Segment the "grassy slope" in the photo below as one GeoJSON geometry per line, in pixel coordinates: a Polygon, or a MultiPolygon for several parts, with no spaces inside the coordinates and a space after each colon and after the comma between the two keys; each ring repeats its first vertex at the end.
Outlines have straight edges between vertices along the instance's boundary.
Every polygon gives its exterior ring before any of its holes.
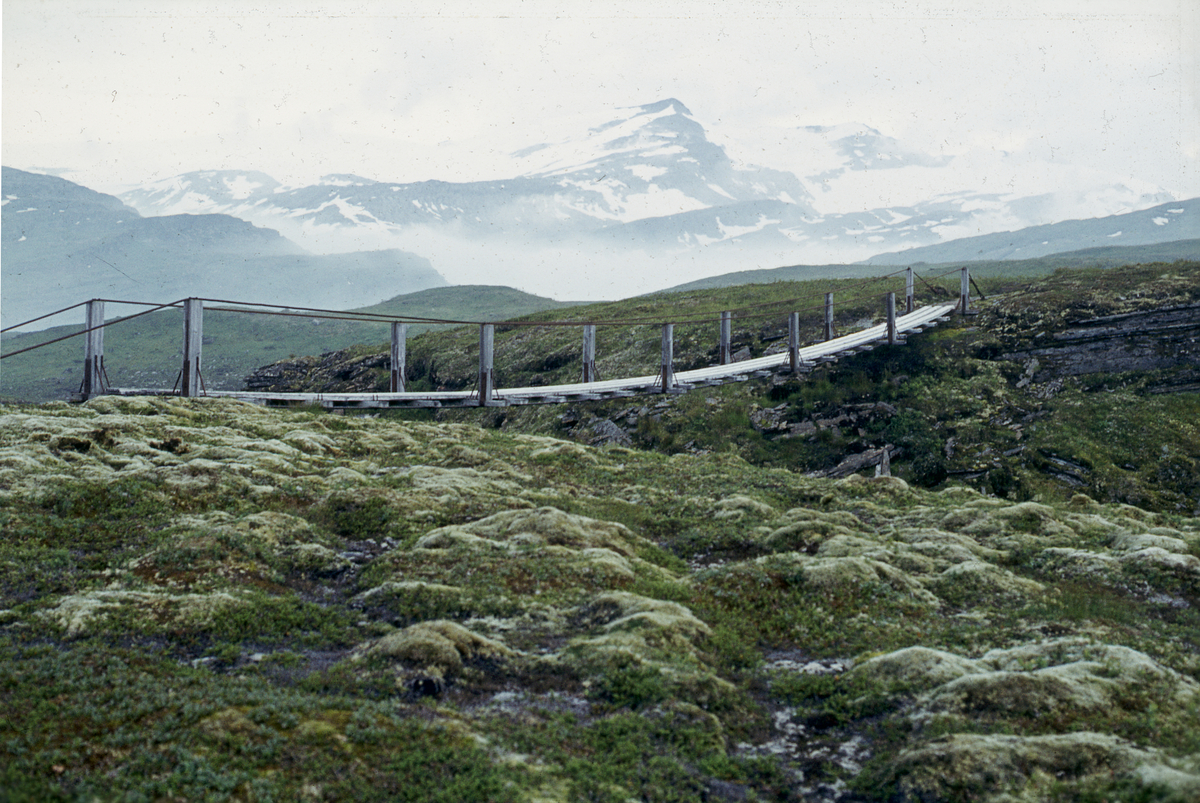
{"type": "Polygon", "coordinates": [[[222,400],[102,399],[80,406],[4,407],[0,420],[0,785],[9,800],[649,800],[745,799],[774,800],[1189,800],[1200,788],[1200,620],[1200,520],[1074,497],[1064,504],[1010,503],[958,487],[930,493],[896,479],[823,481],[723,454],[677,455],[579,444],[476,427],[262,409],[222,400]]]}
{"type": "MultiPolygon", "coordinates": [[[[387,341],[388,325],[302,317],[292,318],[210,311],[205,314],[203,364],[206,386],[213,389],[240,389],[245,376],[259,366],[288,357],[345,348],[355,344],[387,341]]],[[[105,330],[106,371],[114,387],[172,387],[181,362],[182,312],[168,310],[105,330]]],[[[565,304],[504,287],[466,286],[433,289],[401,296],[361,310],[370,313],[473,320],[488,314],[505,319],[565,304]]],[[[4,361],[0,393],[8,399],[34,401],[61,399],[78,390],[82,375],[82,339],[75,338],[4,361]]],[[[30,334],[4,335],[5,352],[78,331],[79,326],[61,326],[30,334]]],[[[430,327],[414,324],[409,331],[414,335],[430,327]]]]}
{"type": "MultiPolygon", "coordinates": [[[[1170,262],[1178,260],[1195,260],[1200,254],[1200,240],[1181,240],[1160,244],[1140,246],[1114,246],[1085,249],[1026,260],[986,260],[946,263],[913,263],[919,273],[938,273],[968,264],[974,276],[991,278],[1043,276],[1063,268],[1116,267],[1137,263],[1170,262]]],[[[725,287],[750,282],[805,281],[831,275],[848,276],[869,276],[895,269],[894,265],[857,264],[844,266],[792,266],[773,269],[737,272],[708,278],[682,285],[674,289],[687,290],[725,287]]]]}

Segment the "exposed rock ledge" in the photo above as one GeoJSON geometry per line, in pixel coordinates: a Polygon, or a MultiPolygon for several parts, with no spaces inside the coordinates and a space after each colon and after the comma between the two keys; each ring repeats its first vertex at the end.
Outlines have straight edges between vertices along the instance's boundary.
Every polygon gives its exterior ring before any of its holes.
{"type": "Polygon", "coordinates": [[[1101,373],[1174,370],[1178,373],[1162,390],[1178,392],[1200,390],[1200,303],[1174,307],[1106,316],[1073,322],[1068,329],[1047,336],[1036,335],[1032,347],[1001,354],[999,359],[1023,362],[1027,371],[1018,386],[1050,381],[1062,377],[1101,373]]]}

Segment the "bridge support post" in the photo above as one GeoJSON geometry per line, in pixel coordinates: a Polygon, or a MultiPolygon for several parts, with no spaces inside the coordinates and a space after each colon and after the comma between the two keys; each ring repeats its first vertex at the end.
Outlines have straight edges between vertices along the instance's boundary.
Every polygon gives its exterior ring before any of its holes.
{"type": "Polygon", "coordinates": [[[909,267],[906,271],[906,288],[905,293],[906,297],[905,310],[905,314],[911,313],[915,310],[914,287],[914,275],[913,268],[909,267]]]}
{"type": "Polygon", "coordinates": [[[494,338],[494,324],[481,324],[480,331],[480,347],[478,387],[479,391],[479,406],[487,406],[492,402],[494,387],[493,356],[494,338]]]}
{"type": "Polygon", "coordinates": [[[824,340],[827,341],[834,339],[835,335],[833,317],[833,293],[825,293],[825,299],[824,332],[824,340]]]}
{"type": "Polygon", "coordinates": [[[890,292],[886,294],[885,301],[887,325],[887,339],[889,345],[895,345],[897,341],[896,312],[896,296],[894,292],[890,292]]]}
{"type": "Polygon", "coordinates": [[[203,302],[196,298],[189,298],[184,301],[184,333],[183,364],[181,378],[181,396],[186,397],[198,397],[202,395],[201,355],[203,314],[203,302]]]}
{"type": "Polygon", "coordinates": [[[731,347],[731,319],[732,313],[728,311],[722,311],[720,321],[720,332],[719,365],[726,365],[730,364],[732,360],[731,347]]]}
{"type": "Polygon", "coordinates": [[[87,301],[85,320],[85,350],[84,373],[81,392],[85,399],[104,392],[105,388],[103,360],[104,310],[104,302],[99,300],[87,301]]]}
{"type": "Polygon", "coordinates": [[[662,326],[661,366],[662,392],[667,394],[674,386],[673,363],[673,324],[668,323],[662,326]]]}
{"type": "Polygon", "coordinates": [[[961,270],[960,295],[960,302],[959,307],[961,315],[968,315],[970,310],[969,307],[969,284],[970,280],[968,268],[964,266],[961,270]]]}
{"type": "Polygon", "coordinates": [[[789,353],[789,361],[790,371],[794,373],[801,370],[801,364],[799,356],[799,312],[791,312],[789,316],[788,343],[789,353]]]}
{"type": "Polygon", "coordinates": [[[407,324],[394,321],[391,325],[391,364],[390,393],[405,393],[406,353],[406,344],[407,324]]]}
{"type": "Polygon", "coordinates": [[[592,324],[585,324],[583,330],[582,361],[582,383],[591,383],[597,381],[596,362],[596,326],[592,324]]]}

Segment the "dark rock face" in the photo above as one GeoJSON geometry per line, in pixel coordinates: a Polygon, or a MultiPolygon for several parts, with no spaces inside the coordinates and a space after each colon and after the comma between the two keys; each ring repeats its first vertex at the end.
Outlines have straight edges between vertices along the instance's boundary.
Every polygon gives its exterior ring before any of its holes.
{"type": "Polygon", "coordinates": [[[632,445],[632,441],[627,433],[615,423],[606,419],[598,419],[591,424],[591,431],[593,436],[589,441],[590,445],[597,446],[612,443],[627,447],[632,445]]]}
{"type": "Polygon", "coordinates": [[[253,391],[288,392],[367,392],[387,389],[387,380],[379,377],[390,368],[390,356],[387,352],[356,358],[349,349],[324,354],[319,357],[306,357],[278,362],[259,369],[245,379],[245,389],[253,391]]]}
{"type": "Polygon", "coordinates": [[[1000,359],[1023,362],[1026,367],[1025,375],[1017,386],[1047,382],[1064,377],[1100,373],[1115,373],[1180,369],[1179,380],[1166,389],[1179,392],[1200,389],[1200,303],[1168,308],[1105,316],[1074,322],[1066,330],[1035,338],[1033,346],[998,355],[1000,359]]]}

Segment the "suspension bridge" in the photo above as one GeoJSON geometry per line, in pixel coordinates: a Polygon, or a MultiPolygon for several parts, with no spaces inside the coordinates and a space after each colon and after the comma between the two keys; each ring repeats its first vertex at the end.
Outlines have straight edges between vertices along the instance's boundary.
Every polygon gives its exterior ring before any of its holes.
{"type": "Polygon", "coordinates": [[[609,399],[649,394],[678,394],[696,388],[786,373],[803,374],[820,365],[886,345],[903,345],[907,336],[925,331],[956,313],[970,315],[970,271],[958,268],[961,278],[957,301],[917,306],[912,267],[876,278],[904,277],[903,312],[897,311],[897,292],[884,295],[882,322],[839,337],[834,329],[833,294],[825,292],[823,338],[807,346],[801,346],[799,311],[788,312],[787,348],[755,358],[735,360],[731,352],[732,321],[745,310],[720,312],[718,364],[677,373],[674,369],[674,327],[680,323],[698,323],[696,316],[678,316],[668,321],[635,319],[537,322],[503,321],[502,326],[572,326],[582,329],[580,381],[567,384],[504,388],[496,387],[494,364],[496,322],[465,321],[290,307],[212,299],[190,298],[162,304],[94,299],[3,329],[10,331],[84,306],[85,320],[82,330],[1,355],[5,359],[74,337],[84,338],[84,370],[76,400],[81,401],[101,395],[167,395],[234,398],[267,406],[318,405],[332,409],[487,407],[609,399]],[[326,393],[206,389],[202,372],[203,316],[205,310],[365,321],[391,324],[390,383],[388,392],[326,393]],[[183,309],[183,363],[173,388],[132,388],[111,385],[104,364],[104,329],[166,309],[183,309]],[[411,391],[405,390],[407,327],[411,324],[469,325],[479,327],[479,369],[476,385],[467,391],[411,391]],[[642,325],[649,323],[661,325],[661,358],[656,374],[601,380],[596,371],[596,327],[642,325]],[[104,319],[105,303],[146,305],[145,311],[108,321],[104,319]]]}

